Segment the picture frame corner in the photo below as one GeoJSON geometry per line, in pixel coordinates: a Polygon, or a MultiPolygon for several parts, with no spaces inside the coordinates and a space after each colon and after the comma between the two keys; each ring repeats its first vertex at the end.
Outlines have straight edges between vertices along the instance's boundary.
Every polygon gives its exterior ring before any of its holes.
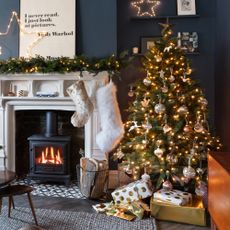
{"type": "Polygon", "coordinates": [[[161,38],[160,37],[160,36],[144,36],[140,38],[141,42],[141,46],[140,44],[141,51],[140,49],[141,53],[142,54],[146,53],[149,49],[149,48],[151,45],[155,45],[154,43],[161,38]]]}

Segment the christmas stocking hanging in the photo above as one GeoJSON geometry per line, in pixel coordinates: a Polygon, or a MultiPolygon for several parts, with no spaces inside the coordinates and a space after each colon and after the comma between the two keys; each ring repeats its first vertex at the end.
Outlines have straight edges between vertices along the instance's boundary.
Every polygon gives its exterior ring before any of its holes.
{"type": "Polygon", "coordinates": [[[102,151],[107,152],[111,151],[119,142],[122,138],[124,133],[124,129],[119,109],[118,103],[116,97],[116,86],[112,83],[114,82],[110,82],[110,83],[103,87],[99,88],[96,95],[97,105],[100,117],[101,125],[101,132],[98,133],[96,137],[96,142],[99,147],[102,151]]]}
{"type": "Polygon", "coordinates": [[[67,87],[67,92],[71,98],[74,102],[76,106],[76,111],[71,118],[71,123],[72,123],[74,127],[83,127],[88,120],[90,116],[93,111],[93,105],[88,96],[83,81],[79,80],[68,88],[67,87]]]}

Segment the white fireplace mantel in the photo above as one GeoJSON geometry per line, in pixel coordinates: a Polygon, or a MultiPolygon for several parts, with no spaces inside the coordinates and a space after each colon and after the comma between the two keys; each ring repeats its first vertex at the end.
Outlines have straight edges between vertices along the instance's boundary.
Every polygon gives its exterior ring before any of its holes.
{"type": "MultiPolygon", "coordinates": [[[[75,105],[67,94],[66,89],[81,77],[79,72],[63,74],[52,73],[54,74],[22,74],[0,75],[0,145],[4,147],[0,151],[0,170],[6,168],[15,172],[15,155],[16,151],[15,136],[15,112],[22,110],[52,110],[71,111],[75,111],[75,105]],[[36,94],[38,91],[47,92],[56,92],[58,96],[52,97],[37,97],[36,94]],[[22,90],[26,95],[22,97],[18,96],[20,90],[22,90]],[[8,96],[9,91],[13,91],[16,96],[8,96]]],[[[95,92],[97,88],[105,85],[108,81],[108,72],[104,71],[99,73],[95,76],[87,72],[83,72],[83,77],[80,79],[84,80],[87,91],[94,104],[94,111],[89,120],[85,126],[85,157],[92,157],[98,159],[103,159],[105,156],[101,152],[96,144],[95,137],[100,130],[99,117],[96,107],[95,98],[95,92]]]]}

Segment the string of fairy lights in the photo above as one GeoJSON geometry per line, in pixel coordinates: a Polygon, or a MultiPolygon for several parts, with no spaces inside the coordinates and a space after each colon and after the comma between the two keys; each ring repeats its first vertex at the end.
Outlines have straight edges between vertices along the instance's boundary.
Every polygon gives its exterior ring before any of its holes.
{"type": "MultiPolygon", "coordinates": [[[[5,32],[0,32],[0,36],[6,36],[8,35],[13,23],[13,20],[16,19],[18,25],[20,30],[20,33],[23,35],[36,35],[36,37],[31,44],[29,44],[26,50],[27,57],[32,57],[32,51],[35,46],[45,37],[47,32],[43,31],[27,31],[24,26],[21,22],[16,11],[12,11],[10,19],[5,32]]],[[[149,16],[151,17],[156,16],[155,12],[155,8],[160,5],[160,1],[158,0],[137,0],[139,1],[135,1],[131,2],[131,6],[133,6],[137,11],[137,16],[141,16],[139,17],[145,16],[149,16]]],[[[0,55],[2,55],[3,50],[1,46],[0,47],[0,55]]]]}
{"type": "Polygon", "coordinates": [[[208,107],[208,102],[202,90],[191,77],[192,69],[189,62],[172,37],[171,25],[167,24],[160,24],[163,26],[162,37],[150,51],[145,56],[142,63],[146,71],[146,75],[144,79],[135,83],[128,94],[133,100],[128,109],[129,115],[129,119],[125,125],[126,133],[116,153],[118,159],[122,160],[121,166],[127,174],[132,174],[134,179],[138,179],[143,171],[148,172],[156,176],[158,186],[165,182],[169,183],[169,178],[171,182],[187,183],[189,180],[199,182],[206,178],[206,172],[204,164],[207,160],[207,152],[214,150],[219,150],[222,146],[219,139],[211,135],[207,118],[208,107]]]}
{"type": "MultiPolygon", "coordinates": [[[[26,50],[27,57],[32,57],[32,51],[35,46],[45,37],[47,32],[43,31],[27,31],[24,26],[21,22],[18,16],[17,12],[13,11],[12,11],[10,19],[5,32],[0,32],[0,36],[6,36],[8,35],[13,23],[14,19],[15,19],[17,23],[21,34],[24,35],[36,35],[36,37],[28,46],[26,50]]],[[[0,56],[2,53],[2,47],[0,47],[0,56]]]]}
{"type": "Polygon", "coordinates": [[[147,16],[152,17],[156,16],[155,12],[155,8],[160,5],[160,1],[156,0],[137,0],[139,1],[135,1],[131,2],[131,6],[133,6],[137,11],[137,16],[140,17],[147,16]]]}

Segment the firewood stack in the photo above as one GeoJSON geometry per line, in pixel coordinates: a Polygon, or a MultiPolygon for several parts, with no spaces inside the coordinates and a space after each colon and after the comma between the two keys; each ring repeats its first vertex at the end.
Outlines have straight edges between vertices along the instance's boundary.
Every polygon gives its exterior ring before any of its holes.
{"type": "Polygon", "coordinates": [[[100,161],[92,158],[88,158],[82,157],[80,160],[80,190],[83,195],[88,198],[96,199],[102,197],[105,193],[107,188],[108,176],[108,162],[109,161],[105,160],[100,161]]]}

